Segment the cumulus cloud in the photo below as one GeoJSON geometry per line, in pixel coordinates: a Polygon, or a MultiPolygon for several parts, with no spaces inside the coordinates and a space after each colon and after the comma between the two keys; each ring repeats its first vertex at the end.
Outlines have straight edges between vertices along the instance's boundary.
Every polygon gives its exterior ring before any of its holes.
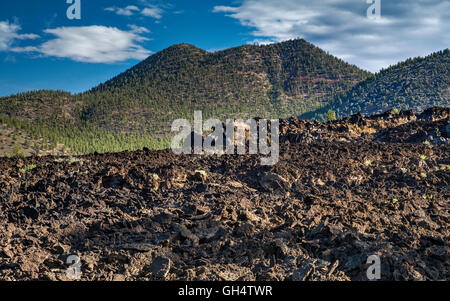
{"type": "Polygon", "coordinates": [[[138,34],[145,33],[151,33],[151,31],[144,27],[137,26],[132,24],[128,25],[128,27],[132,30],[130,31],[138,34]]]}
{"type": "Polygon", "coordinates": [[[155,5],[150,4],[146,2],[141,2],[146,6],[142,9],[137,6],[133,5],[128,6],[124,8],[116,7],[111,7],[105,8],[106,11],[113,12],[117,14],[117,15],[128,16],[133,16],[133,15],[138,13],[146,17],[151,17],[157,19],[162,19],[163,9],[155,5]]]}
{"type": "Polygon", "coordinates": [[[156,6],[151,6],[153,7],[148,7],[144,8],[141,12],[141,14],[145,16],[150,17],[157,19],[161,19],[162,17],[163,10],[156,6]]]}
{"type": "Polygon", "coordinates": [[[277,42],[295,38],[303,38],[313,43],[335,55],[370,71],[377,71],[409,57],[423,56],[435,51],[444,49],[448,47],[450,22],[450,2],[446,0],[399,0],[393,1],[381,0],[381,19],[372,19],[367,17],[367,10],[370,5],[363,0],[323,0],[319,1],[301,0],[242,0],[241,4],[236,6],[216,6],[213,11],[238,20],[242,25],[254,29],[251,34],[257,42],[265,41],[270,42],[277,42]]]}
{"type": "Polygon", "coordinates": [[[132,16],[135,12],[139,12],[140,10],[137,6],[131,5],[124,8],[114,7],[109,7],[104,10],[108,11],[113,12],[117,14],[118,15],[128,16],[132,16]]]}
{"type": "Polygon", "coordinates": [[[114,27],[96,26],[87,26],[83,27],[61,27],[53,29],[48,29],[43,32],[56,36],[56,38],[48,41],[32,49],[44,55],[62,58],[68,58],[78,62],[99,63],[113,63],[133,59],[142,60],[152,54],[138,43],[149,39],[138,34],[146,31],[141,27],[136,27],[131,29],[131,31],[124,31],[114,27]]]}
{"type": "Polygon", "coordinates": [[[0,51],[12,51],[19,52],[23,49],[20,47],[14,47],[15,42],[18,40],[22,40],[35,39],[39,38],[39,36],[35,34],[19,34],[19,31],[21,31],[21,26],[17,24],[12,24],[7,21],[0,21],[0,51]]]}
{"type": "Polygon", "coordinates": [[[21,26],[17,24],[12,24],[7,21],[0,21],[0,51],[14,52],[19,53],[33,53],[46,56],[65,58],[80,62],[97,63],[112,63],[124,61],[131,59],[142,60],[149,56],[152,52],[142,47],[141,43],[150,39],[142,35],[150,32],[147,28],[134,25],[128,25],[129,31],[121,30],[115,27],[96,26],[70,27],[60,27],[52,29],[47,29],[43,32],[54,37],[39,45],[31,46],[19,46],[15,45],[17,41],[36,39],[41,37],[35,34],[20,34],[21,26]]]}

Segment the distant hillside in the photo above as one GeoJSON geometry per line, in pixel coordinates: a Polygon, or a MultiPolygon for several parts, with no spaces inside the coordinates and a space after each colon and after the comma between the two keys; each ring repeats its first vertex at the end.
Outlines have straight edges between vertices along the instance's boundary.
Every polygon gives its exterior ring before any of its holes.
{"type": "MultiPolygon", "coordinates": [[[[168,147],[170,139],[170,125],[173,120],[181,118],[191,119],[195,110],[202,110],[204,118],[214,117],[218,119],[259,117],[268,118],[281,118],[297,115],[306,118],[324,119],[329,110],[336,110],[338,117],[358,112],[365,114],[381,113],[391,108],[422,110],[431,106],[449,106],[449,49],[439,52],[424,58],[410,59],[373,75],[330,55],[306,41],[299,39],[276,44],[260,46],[248,45],[211,53],[187,44],[175,45],[155,54],[116,77],[86,92],[75,95],[62,91],[36,91],[0,98],[0,125],[25,137],[20,142],[22,146],[37,145],[29,153],[57,148],[75,154],[98,152],[112,152],[146,148],[159,149],[168,147]]],[[[16,145],[6,136],[1,140],[8,144],[3,149],[11,152],[16,145]]]]}
{"type": "Polygon", "coordinates": [[[377,113],[381,113],[390,109],[411,109],[417,112],[422,111],[428,107],[437,106],[450,107],[450,51],[447,49],[432,54],[424,58],[409,59],[369,77],[368,79],[356,85],[350,90],[334,99],[328,106],[313,112],[303,114],[301,118],[321,118],[330,110],[336,111],[340,117],[359,112],[365,115],[369,115],[377,113]]]}
{"type": "Polygon", "coordinates": [[[202,110],[205,118],[215,117],[223,120],[228,117],[239,118],[255,117],[278,118],[301,114],[324,106],[331,99],[364,80],[371,74],[330,55],[304,40],[294,40],[281,43],[261,46],[247,45],[213,53],[185,44],[175,45],[155,54],[127,71],[89,91],[75,95],[61,91],[36,91],[0,98],[0,122],[29,132],[37,139],[43,137],[63,144],[76,153],[116,151],[127,149],[133,150],[144,147],[155,148],[168,147],[171,121],[180,118],[191,118],[195,109],[202,110]]]}
{"type": "Polygon", "coordinates": [[[189,118],[195,109],[203,110],[206,116],[212,116],[223,119],[227,117],[286,117],[307,112],[325,105],[330,98],[347,90],[359,82],[367,78],[370,74],[329,55],[322,50],[303,40],[294,40],[277,44],[258,46],[247,45],[218,52],[210,53],[188,44],[175,45],[154,55],[127,71],[88,92],[78,96],[85,104],[81,116],[82,120],[97,124],[103,128],[111,128],[122,131],[149,130],[153,133],[167,131],[169,122],[178,118],[189,118]]]}

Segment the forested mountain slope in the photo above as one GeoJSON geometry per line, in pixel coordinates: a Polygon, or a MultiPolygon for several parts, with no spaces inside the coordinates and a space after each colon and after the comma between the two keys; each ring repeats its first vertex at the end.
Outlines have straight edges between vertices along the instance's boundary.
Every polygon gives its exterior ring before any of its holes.
{"type": "Polygon", "coordinates": [[[419,112],[429,107],[435,106],[450,107],[450,51],[447,49],[432,54],[423,58],[421,57],[407,60],[371,76],[366,80],[356,85],[349,91],[337,97],[327,106],[315,112],[305,114],[301,117],[311,118],[323,116],[329,109],[337,112],[339,116],[345,116],[360,112],[365,115],[377,114],[392,109],[405,110],[410,109],[419,112]]]}
{"type": "Polygon", "coordinates": [[[86,92],[74,95],[63,91],[34,91],[0,98],[0,123],[11,129],[15,128],[29,135],[30,144],[39,141],[51,146],[62,144],[73,153],[110,152],[147,148],[158,149],[169,146],[171,121],[181,118],[191,119],[195,110],[202,110],[204,119],[212,117],[220,119],[260,117],[267,118],[281,118],[298,115],[304,118],[324,119],[329,110],[336,111],[339,117],[360,111],[364,114],[380,113],[392,108],[422,110],[431,106],[449,106],[449,49],[421,58],[409,59],[374,75],[344,62],[303,40],[299,39],[275,44],[259,46],[247,45],[212,53],[188,44],[178,44],[157,53],[112,79],[86,92]]]}
{"type": "Polygon", "coordinates": [[[205,118],[214,117],[218,119],[259,117],[278,118],[301,114],[325,106],[329,100],[367,78],[371,74],[330,55],[304,40],[294,40],[281,43],[261,46],[247,45],[212,53],[188,44],[175,45],[153,55],[127,71],[89,91],[75,95],[61,91],[36,91],[0,98],[0,123],[25,130],[37,139],[44,137],[53,142],[63,143],[76,153],[116,151],[146,147],[159,148],[168,146],[169,126],[173,120],[181,118],[192,118],[194,110],[202,110],[205,118]]]}
{"type": "Polygon", "coordinates": [[[321,107],[331,98],[347,90],[370,75],[370,74],[329,55],[322,50],[303,40],[295,40],[276,44],[260,46],[247,45],[218,52],[210,53],[188,44],[175,45],[154,55],[127,71],[99,86],[79,96],[85,104],[81,119],[106,127],[128,131],[150,129],[157,132],[167,128],[168,123],[177,118],[190,117],[195,109],[201,109],[207,117],[212,116],[222,119],[229,117],[249,117],[253,116],[278,118],[296,115],[321,107]]]}

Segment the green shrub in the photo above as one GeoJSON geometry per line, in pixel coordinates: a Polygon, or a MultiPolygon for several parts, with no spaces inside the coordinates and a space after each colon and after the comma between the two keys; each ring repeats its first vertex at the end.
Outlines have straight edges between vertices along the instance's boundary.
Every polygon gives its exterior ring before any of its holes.
{"type": "Polygon", "coordinates": [[[327,120],[328,122],[333,121],[337,120],[336,119],[336,112],[332,110],[329,110],[327,114],[327,120]]]}
{"type": "Polygon", "coordinates": [[[26,156],[24,151],[21,146],[16,145],[16,146],[13,147],[13,157],[22,158],[24,158],[26,156]]]}
{"type": "Polygon", "coordinates": [[[35,164],[32,164],[28,165],[23,168],[19,169],[19,172],[23,174],[24,174],[28,171],[32,170],[36,168],[36,165],[35,164]]]}

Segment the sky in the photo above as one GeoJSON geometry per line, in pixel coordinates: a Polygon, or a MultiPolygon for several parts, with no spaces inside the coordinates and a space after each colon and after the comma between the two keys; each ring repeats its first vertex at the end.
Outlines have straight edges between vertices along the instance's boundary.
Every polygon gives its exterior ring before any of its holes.
{"type": "Polygon", "coordinates": [[[57,89],[76,93],[88,90],[128,69],[149,56],[174,44],[189,43],[209,51],[215,51],[246,44],[261,44],[274,43],[297,38],[303,38],[330,53],[373,73],[410,57],[425,56],[433,52],[448,48],[450,43],[450,0],[237,0],[123,0],[119,1],[107,0],[5,0],[0,2],[0,97],[20,92],[43,89],[57,89]]]}

